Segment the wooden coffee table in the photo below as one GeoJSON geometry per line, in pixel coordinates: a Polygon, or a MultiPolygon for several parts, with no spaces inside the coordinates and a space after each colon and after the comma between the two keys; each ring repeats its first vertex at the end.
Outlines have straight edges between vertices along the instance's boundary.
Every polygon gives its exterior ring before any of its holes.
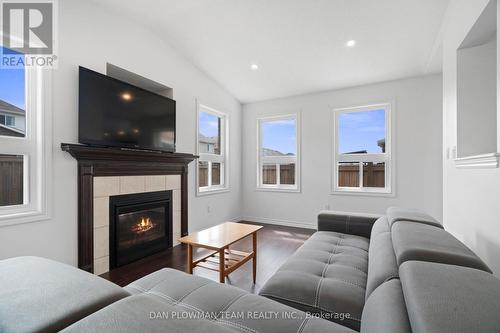
{"type": "Polygon", "coordinates": [[[219,278],[221,283],[225,283],[225,277],[251,259],[253,259],[253,282],[255,285],[256,277],[257,243],[257,231],[263,227],[261,226],[230,222],[224,223],[189,235],[179,239],[179,242],[187,244],[188,248],[187,271],[191,275],[194,267],[202,267],[219,272],[219,278]],[[253,239],[253,250],[251,253],[229,249],[230,246],[240,240],[251,235],[253,239]],[[193,247],[205,248],[211,250],[210,254],[205,255],[201,258],[193,261],[193,247]]]}

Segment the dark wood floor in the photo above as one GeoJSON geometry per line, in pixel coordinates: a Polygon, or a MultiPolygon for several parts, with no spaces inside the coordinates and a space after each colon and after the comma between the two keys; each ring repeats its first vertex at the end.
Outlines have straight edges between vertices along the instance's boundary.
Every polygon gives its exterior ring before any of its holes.
{"type": "MultiPolygon", "coordinates": [[[[257,281],[255,286],[252,282],[252,262],[248,262],[236,270],[226,279],[226,283],[233,285],[250,292],[257,293],[264,284],[281,265],[315,230],[282,226],[259,224],[265,226],[258,233],[257,281]]],[[[160,269],[167,267],[185,271],[187,258],[187,246],[179,245],[170,249],[103,274],[101,276],[119,285],[124,286],[135,280],[160,269]]],[[[194,268],[194,274],[218,281],[218,272],[211,271],[203,268],[194,268]]],[[[251,250],[251,236],[230,247],[238,250],[247,251],[251,250]]],[[[197,251],[194,258],[203,255],[204,251],[197,251]]]]}

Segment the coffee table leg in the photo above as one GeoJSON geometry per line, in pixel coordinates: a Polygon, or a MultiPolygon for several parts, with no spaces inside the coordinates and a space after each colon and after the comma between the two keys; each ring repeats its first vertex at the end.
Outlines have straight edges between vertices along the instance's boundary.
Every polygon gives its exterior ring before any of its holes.
{"type": "Polygon", "coordinates": [[[190,244],[188,244],[187,262],[187,271],[190,275],[191,274],[193,273],[193,246],[190,244]]]}
{"type": "Polygon", "coordinates": [[[256,277],[257,263],[257,233],[255,232],[251,235],[253,235],[253,282],[255,285],[256,281],[256,277]]]}
{"type": "Polygon", "coordinates": [[[224,248],[220,250],[219,251],[219,273],[220,283],[225,283],[225,250],[224,248]]]}

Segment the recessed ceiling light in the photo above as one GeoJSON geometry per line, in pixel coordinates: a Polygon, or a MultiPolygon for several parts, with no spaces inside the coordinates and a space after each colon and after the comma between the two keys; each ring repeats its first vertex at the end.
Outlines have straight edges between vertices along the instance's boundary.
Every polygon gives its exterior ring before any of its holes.
{"type": "Polygon", "coordinates": [[[356,41],[354,40],[350,40],[346,42],[346,46],[351,48],[355,46],[356,45],[356,41]]]}
{"type": "Polygon", "coordinates": [[[258,70],[259,66],[256,64],[251,64],[250,68],[253,70],[258,70]]]}

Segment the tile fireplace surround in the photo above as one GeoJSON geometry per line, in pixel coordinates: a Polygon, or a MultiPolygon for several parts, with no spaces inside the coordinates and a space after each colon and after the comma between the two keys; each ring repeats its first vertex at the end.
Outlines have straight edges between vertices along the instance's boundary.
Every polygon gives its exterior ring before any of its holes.
{"type": "Polygon", "coordinates": [[[181,237],[181,175],[152,175],[150,176],[126,176],[94,177],[93,210],[94,226],[93,224],[94,274],[99,275],[109,271],[109,232],[110,228],[109,213],[109,197],[117,195],[143,193],[158,191],[172,190],[173,196],[172,223],[173,227],[172,236],[172,246],[179,244],[177,239],[181,237]]]}

